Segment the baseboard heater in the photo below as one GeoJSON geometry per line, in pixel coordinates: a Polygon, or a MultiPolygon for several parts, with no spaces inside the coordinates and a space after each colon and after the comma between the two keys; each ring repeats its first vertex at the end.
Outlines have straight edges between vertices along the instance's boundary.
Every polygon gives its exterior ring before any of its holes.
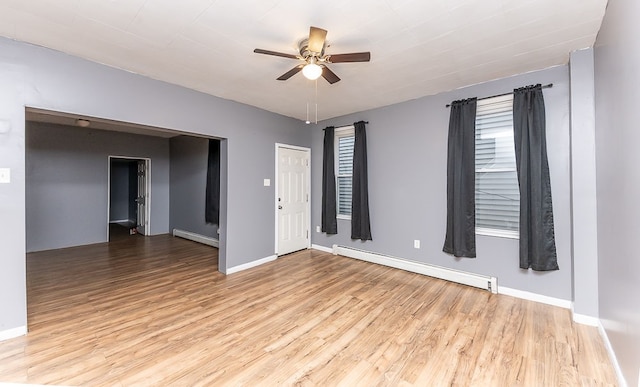
{"type": "Polygon", "coordinates": [[[495,294],[498,294],[497,278],[456,270],[434,265],[412,261],[375,253],[365,251],[337,245],[333,245],[333,254],[340,255],[382,265],[404,270],[474,287],[490,291],[495,294]]]}
{"type": "Polygon", "coordinates": [[[219,240],[214,238],[209,237],[194,233],[178,229],[173,229],[173,236],[182,238],[186,239],[207,245],[214,247],[219,247],[219,240]]]}

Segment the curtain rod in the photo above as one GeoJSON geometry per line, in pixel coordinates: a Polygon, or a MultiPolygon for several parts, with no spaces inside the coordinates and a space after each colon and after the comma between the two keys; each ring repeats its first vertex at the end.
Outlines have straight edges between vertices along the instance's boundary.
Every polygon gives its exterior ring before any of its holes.
{"type": "MultiPolygon", "coordinates": [[[[339,129],[351,126],[353,126],[353,124],[348,124],[350,125],[346,125],[338,126],[334,127],[334,129],[339,129]]],[[[369,124],[369,122],[367,121],[357,121],[360,122],[364,122],[365,124],[369,124]]],[[[323,130],[327,129],[325,128],[321,129],[323,130]]]]}
{"type": "MultiPolygon", "coordinates": [[[[492,98],[509,95],[514,93],[513,91],[511,92],[509,92],[496,95],[479,98],[476,100],[482,100],[492,98]]],[[[553,83],[548,83],[550,84],[544,85],[543,84],[542,89],[548,88],[552,88],[553,87],[553,83]]],[[[447,104],[446,107],[447,108],[451,106],[451,104],[447,104]]]]}

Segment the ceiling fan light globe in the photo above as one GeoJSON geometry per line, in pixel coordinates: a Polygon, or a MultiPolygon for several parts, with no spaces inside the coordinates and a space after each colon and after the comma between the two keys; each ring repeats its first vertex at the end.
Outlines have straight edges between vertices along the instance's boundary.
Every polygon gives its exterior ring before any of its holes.
{"type": "Polygon", "coordinates": [[[309,63],[303,67],[302,72],[305,77],[310,80],[315,80],[319,78],[322,74],[322,67],[314,63],[309,63]]]}

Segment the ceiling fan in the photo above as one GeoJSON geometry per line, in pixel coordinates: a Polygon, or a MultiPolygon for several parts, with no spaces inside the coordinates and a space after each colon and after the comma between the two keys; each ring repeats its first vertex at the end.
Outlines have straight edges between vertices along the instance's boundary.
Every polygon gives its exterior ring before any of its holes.
{"type": "Polygon", "coordinates": [[[304,61],[276,79],[282,81],[286,80],[301,71],[305,77],[311,80],[315,80],[321,76],[331,84],[337,83],[341,79],[325,65],[329,63],[366,62],[370,61],[370,52],[366,52],[339,54],[330,55],[325,54],[327,30],[315,27],[310,27],[309,37],[299,42],[299,55],[284,53],[261,49],[254,49],[255,53],[271,55],[304,61]]]}

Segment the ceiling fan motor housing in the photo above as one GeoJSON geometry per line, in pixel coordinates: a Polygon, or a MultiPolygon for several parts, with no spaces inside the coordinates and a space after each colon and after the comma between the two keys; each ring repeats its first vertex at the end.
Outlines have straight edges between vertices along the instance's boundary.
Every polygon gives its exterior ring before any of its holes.
{"type": "Polygon", "coordinates": [[[299,52],[301,57],[306,60],[312,56],[317,58],[320,59],[324,57],[324,53],[327,46],[326,41],[324,43],[321,52],[317,53],[310,51],[308,45],[309,40],[310,39],[306,38],[300,41],[298,45],[299,47],[299,52]]]}

